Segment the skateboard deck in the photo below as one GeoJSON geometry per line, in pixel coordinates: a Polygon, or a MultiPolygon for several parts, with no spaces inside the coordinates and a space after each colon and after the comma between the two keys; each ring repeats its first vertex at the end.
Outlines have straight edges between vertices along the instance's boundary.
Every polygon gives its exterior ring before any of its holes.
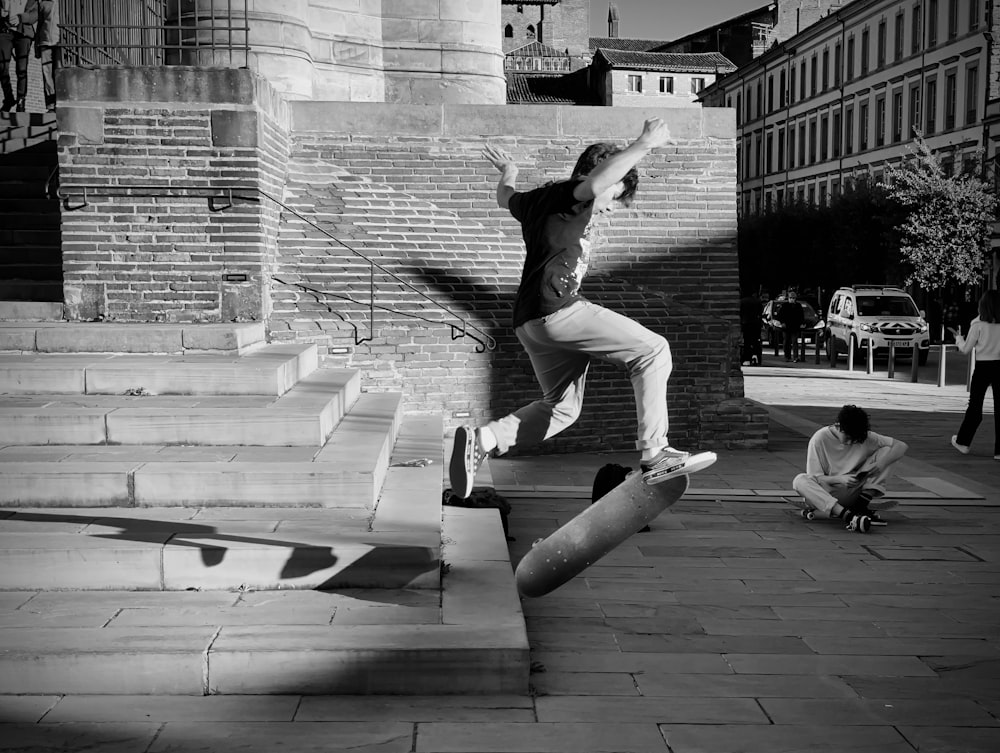
{"type": "Polygon", "coordinates": [[[623,542],[680,499],[687,489],[689,482],[687,475],[679,475],[654,485],[647,485],[643,480],[641,472],[633,472],[619,485],[542,541],[538,542],[519,562],[515,575],[518,589],[522,596],[537,597],[549,593],[570,580],[623,542]]]}

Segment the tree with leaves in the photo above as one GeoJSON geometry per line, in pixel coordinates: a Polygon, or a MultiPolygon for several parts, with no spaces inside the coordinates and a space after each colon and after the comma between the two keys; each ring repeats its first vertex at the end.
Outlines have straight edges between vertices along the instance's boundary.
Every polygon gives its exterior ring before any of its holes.
{"type": "Polygon", "coordinates": [[[903,207],[905,214],[900,229],[900,251],[908,267],[907,284],[915,283],[928,291],[938,291],[939,297],[950,283],[968,287],[980,285],[984,280],[989,267],[990,237],[997,206],[996,199],[988,183],[976,176],[968,174],[947,175],[941,162],[919,133],[911,149],[912,155],[899,164],[887,166],[883,183],[890,196],[903,207]]]}

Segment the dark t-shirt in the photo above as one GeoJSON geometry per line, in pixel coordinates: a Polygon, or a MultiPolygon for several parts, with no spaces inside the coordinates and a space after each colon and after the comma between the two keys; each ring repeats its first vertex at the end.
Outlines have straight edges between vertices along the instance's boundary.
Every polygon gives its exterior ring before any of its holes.
{"type": "Polygon", "coordinates": [[[515,328],[526,322],[555,312],[583,298],[579,292],[588,265],[590,253],[589,241],[583,237],[592,216],[593,201],[577,201],[572,192],[579,181],[570,180],[551,184],[526,192],[514,192],[509,201],[510,212],[521,224],[526,253],[521,279],[514,306],[513,324],[515,328]]]}

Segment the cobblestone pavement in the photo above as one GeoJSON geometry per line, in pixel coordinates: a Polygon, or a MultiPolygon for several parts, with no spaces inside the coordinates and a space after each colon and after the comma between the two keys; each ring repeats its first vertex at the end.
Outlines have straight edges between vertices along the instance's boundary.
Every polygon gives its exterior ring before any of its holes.
{"type": "MultiPolygon", "coordinates": [[[[719,463],[694,477],[689,495],[582,575],[548,596],[523,601],[532,649],[532,696],[495,698],[277,697],[0,699],[5,718],[25,719],[35,703],[41,724],[18,725],[20,742],[28,734],[41,750],[159,751],[357,751],[443,753],[755,753],[822,751],[833,753],[994,753],[1000,746],[1000,464],[989,454],[993,417],[987,416],[971,455],[959,456],[948,443],[965,407],[964,387],[907,383],[796,364],[792,369],[767,366],[747,375],[747,395],[767,405],[773,417],[767,450],[721,451],[719,463]],[[889,525],[864,536],[831,522],[805,522],[785,500],[792,476],[803,466],[806,436],[849,401],[870,409],[876,430],[902,438],[912,446],[891,488],[902,504],[886,515],[889,525]]],[[[496,485],[512,504],[510,549],[514,563],[530,545],[587,506],[593,473],[603,462],[635,463],[631,454],[585,454],[493,460],[491,466],[496,485]]]]}

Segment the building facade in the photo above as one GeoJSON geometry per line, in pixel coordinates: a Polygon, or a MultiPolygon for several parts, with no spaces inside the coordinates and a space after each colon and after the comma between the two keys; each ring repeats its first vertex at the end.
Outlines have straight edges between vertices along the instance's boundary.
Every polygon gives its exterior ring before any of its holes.
{"type": "Polygon", "coordinates": [[[602,105],[639,107],[660,106],[700,106],[698,99],[700,92],[721,76],[736,70],[736,66],[719,53],[686,53],[638,52],[599,48],[596,52],[591,67],[591,76],[597,99],[602,105]]]}
{"type": "Polygon", "coordinates": [[[985,0],[856,0],[837,9],[702,92],[704,105],[735,108],[737,118],[739,209],[742,214],[758,213],[793,200],[823,204],[838,194],[852,177],[870,173],[879,179],[886,164],[899,161],[908,154],[915,134],[920,132],[950,170],[977,169],[987,140],[983,122],[991,77],[992,40],[998,31],[990,3],[985,0]]]}
{"type": "Polygon", "coordinates": [[[501,0],[500,19],[504,54],[535,41],[561,51],[573,58],[573,70],[583,67],[589,63],[590,53],[587,45],[589,34],[589,0],[531,0],[516,2],[512,0],[501,0]]]}

